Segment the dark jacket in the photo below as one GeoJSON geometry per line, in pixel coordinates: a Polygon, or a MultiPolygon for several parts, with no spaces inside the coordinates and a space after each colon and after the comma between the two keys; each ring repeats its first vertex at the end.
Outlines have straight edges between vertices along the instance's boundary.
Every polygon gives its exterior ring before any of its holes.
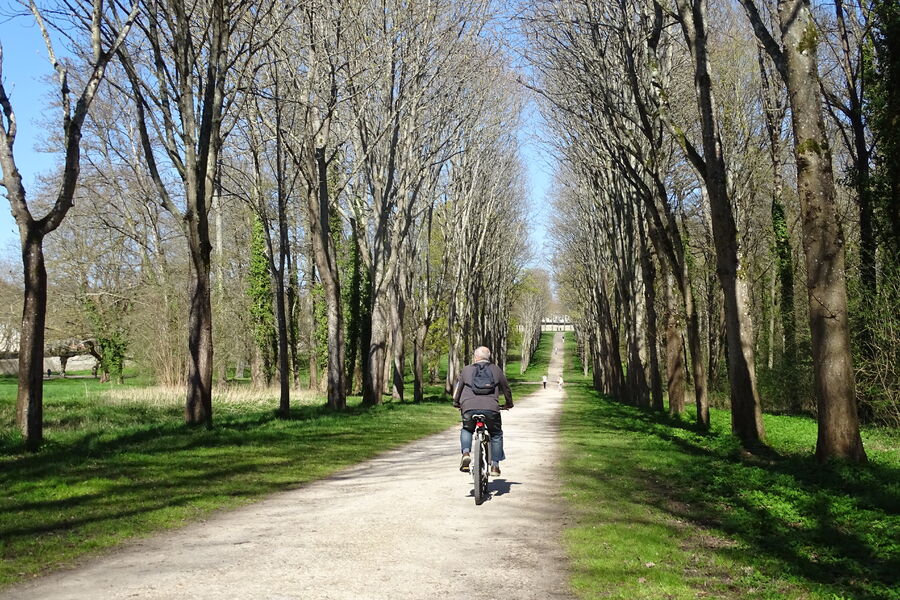
{"type": "Polygon", "coordinates": [[[459,408],[463,412],[470,410],[485,410],[500,411],[500,406],[498,401],[500,392],[504,394],[507,409],[514,405],[509,384],[504,372],[498,365],[490,364],[494,379],[497,384],[492,394],[478,395],[470,388],[476,367],[472,364],[464,367],[460,373],[454,386],[453,406],[459,408]]]}

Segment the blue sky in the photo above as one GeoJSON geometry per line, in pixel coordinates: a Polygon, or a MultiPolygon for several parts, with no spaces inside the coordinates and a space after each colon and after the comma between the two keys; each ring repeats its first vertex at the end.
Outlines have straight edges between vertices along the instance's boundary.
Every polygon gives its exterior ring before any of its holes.
{"type": "Polygon", "coordinates": [[[553,171],[553,160],[546,145],[541,142],[543,131],[539,112],[531,102],[526,108],[519,135],[522,156],[527,172],[527,186],[531,209],[529,217],[531,227],[530,233],[533,250],[532,265],[551,271],[546,246],[549,229],[549,220],[551,209],[550,187],[552,183],[553,171]]]}
{"type": "MultiPolygon", "coordinates": [[[[50,154],[35,152],[35,146],[42,135],[36,122],[43,116],[48,94],[53,92],[45,79],[53,73],[39,30],[30,19],[21,18],[0,22],[0,42],[3,48],[3,79],[17,118],[18,132],[15,147],[16,160],[27,191],[34,188],[35,178],[39,173],[50,170],[56,158],[50,154]]],[[[0,257],[14,256],[18,253],[19,235],[4,192],[0,214],[0,257]]]]}
{"type": "MultiPolygon", "coordinates": [[[[0,21],[0,39],[3,49],[3,78],[17,116],[18,132],[15,149],[17,162],[27,192],[34,189],[36,177],[52,167],[56,159],[52,154],[37,152],[34,148],[43,136],[39,122],[48,118],[59,121],[58,114],[44,115],[49,96],[55,91],[47,80],[53,73],[39,30],[28,17],[0,21]]],[[[523,119],[519,139],[527,172],[527,188],[529,193],[531,234],[530,246],[533,250],[532,266],[548,267],[544,249],[546,239],[550,206],[548,193],[552,177],[552,162],[545,147],[539,141],[541,132],[540,118],[535,107],[529,104],[523,119]]],[[[18,231],[4,193],[0,206],[0,258],[17,259],[19,240],[18,231]]]]}

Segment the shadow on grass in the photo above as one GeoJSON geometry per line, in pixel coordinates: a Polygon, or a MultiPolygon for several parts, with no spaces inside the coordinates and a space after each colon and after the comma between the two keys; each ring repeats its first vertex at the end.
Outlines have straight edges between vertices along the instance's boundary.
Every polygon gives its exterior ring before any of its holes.
{"type": "MultiPolygon", "coordinates": [[[[628,432],[630,439],[638,439],[645,461],[641,462],[632,457],[610,458],[612,468],[633,471],[642,496],[634,501],[649,502],[680,520],[715,527],[741,543],[737,546],[716,549],[736,560],[754,563],[771,573],[785,572],[796,578],[854,598],[895,598],[900,579],[900,469],[891,464],[872,462],[861,466],[840,463],[818,466],[812,457],[782,452],[777,448],[763,448],[753,454],[742,451],[736,439],[724,430],[699,431],[693,422],[603,399],[585,385],[583,393],[589,403],[578,411],[597,436],[604,430],[628,432]]],[[[597,478],[597,471],[583,470],[572,477],[597,478]]],[[[784,426],[794,426],[784,417],[784,426]]]]}
{"type": "Polygon", "coordinates": [[[274,410],[245,408],[243,413],[219,412],[213,429],[185,426],[177,409],[150,410],[136,415],[130,406],[108,406],[104,421],[94,422],[89,431],[48,430],[48,442],[38,453],[24,454],[18,434],[6,429],[0,437],[0,572],[0,584],[8,584],[26,575],[51,568],[80,554],[117,543],[128,537],[178,525],[219,508],[241,505],[275,491],[293,488],[423,435],[443,430],[452,424],[453,412],[434,405],[387,404],[375,407],[353,406],[337,413],[324,406],[298,406],[287,419],[278,418],[274,410]]]}

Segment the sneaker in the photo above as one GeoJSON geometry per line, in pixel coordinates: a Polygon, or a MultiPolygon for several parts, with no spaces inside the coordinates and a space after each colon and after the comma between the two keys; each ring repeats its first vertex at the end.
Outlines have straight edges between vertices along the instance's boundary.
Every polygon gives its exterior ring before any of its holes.
{"type": "Polygon", "coordinates": [[[490,470],[490,472],[491,476],[496,477],[500,476],[501,472],[499,466],[492,466],[490,470]]]}
{"type": "Polygon", "coordinates": [[[459,470],[462,472],[469,472],[470,470],[471,457],[469,453],[462,454],[459,470]]]}

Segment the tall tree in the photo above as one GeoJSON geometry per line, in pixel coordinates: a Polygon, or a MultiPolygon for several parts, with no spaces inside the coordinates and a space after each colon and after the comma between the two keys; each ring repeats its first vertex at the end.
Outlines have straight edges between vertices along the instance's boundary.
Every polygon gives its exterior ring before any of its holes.
{"type": "Polygon", "coordinates": [[[250,250],[249,285],[247,292],[251,299],[250,316],[255,344],[254,355],[253,382],[255,386],[269,385],[274,375],[277,350],[277,337],[274,320],[272,278],[269,266],[268,250],[262,221],[257,214],[253,220],[250,250]]]}
{"type": "Polygon", "coordinates": [[[244,91],[239,82],[253,63],[248,59],[270,41],[273,31],[262,35],[256,26],[272,8],[270,0],[148,1],[142,3],[140,35],[126,47],[120,47],[118,53],[126,73],[137,112],[137,124],[146,163],[163,207],[181,223],[189,251],[191,280],[189,295],[187,391],[185,409],[186,423],[212,425],[212,385],[213,355],[211,289],[211,244],[208,213],[211,208],[219,171],[219,157],[224,135],[223,123],[228,110],[244,91]],[[182,184],[183,193],[175,196],[168,185],[170,171],[174,172],[182,184]]]}
{"type": "Polygon", "coordinates": [[[812,15],[809,0],[777,0],[781,44],[773,37],[753,0],[741,0],[756,35],[775,65],[788,90],[794,139],[798,192],[800,198],[814,372],[814,387],[818,411],[818,433],[816,457],[823,462],[835,457],[857,461],[866,461],[859,429],[848,323],[844,241],[844,234],[836,211],[836,195],[830,149],[824,124],[822,98],[819,82],[817,55],[819,32],[812,15]]]}
{"type": "Polygon", "coordinates": [[[702,155],[693,148],[684,135],[676,136],[684,148],[687,156],[703,180],[709,199],[716,256],[716,272],[724,294],[732,423],[732,430],[748,445],[764,439],[764,430],[756,381],[753,342],[754,336],[750,312],[748,283],[740,262],[737,231],[728,191],[726,159],[718,125],[710,71],[707,24],[706,19],[707,7],[706,0],[678,0],[676,4],[678,13],[677,17],[693,60],[696,100],[700,117],[702,144],[702,155]]]}
{"type": "Polygon", "coordinates": [[[25,290],[19,345],[19,361],[16,421],[29,449],[36,449],[43,440],[43,393],[42,382],[47,295],[47,276],[43,251],[44,237],[58,227],[71,207],[80,172],[80,162],[82,127],[110,60],[124,41],[137,16],[137,4],[133,4],[120,26],[111,29],[107,24],[117,18],[115,6],[108,6],[101,0],[94,0],[89,11],[72,15],[78,29],[88,32],[89,50],[85,55],[86,75],[80,94],[73,90],[66,61],[57,56],[45,21],[36,4],[31,0],[20,3],[30,10],[44,38],[50,62],[56,72],[62,109],[64,169],[53,206],[43,217],[35,218],[26,200],[26,191],[16,163],[14,147],[17,133],[16,115],[2,79],[3,52],[0,46],[0,107],[4,113],[0,124],[0,167],[3,173],[2,181],[19,230],[24,274],[25,290]]]}

